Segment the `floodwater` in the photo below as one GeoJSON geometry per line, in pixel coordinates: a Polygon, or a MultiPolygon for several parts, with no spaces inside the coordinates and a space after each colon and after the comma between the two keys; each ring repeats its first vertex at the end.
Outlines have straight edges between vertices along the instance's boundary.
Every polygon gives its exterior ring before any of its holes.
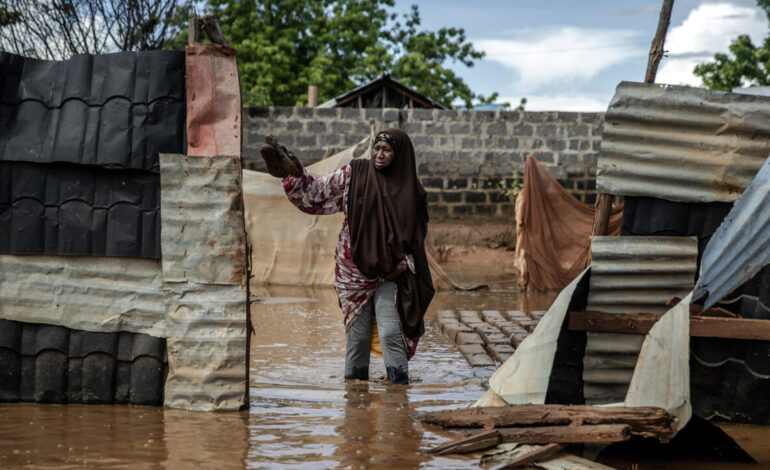
{"type": "MultiPolygon", "coordinates": [[[[384,383],[385,372],[382,360],[373,356],[369,382],[344,382],[342,375],[344,360],[344,331],[335,293],[330,289],[259,287],[251,288],[258,301],[252,305],[252,318],[256,331],[252,339],[250,409],[235,413],[201,413],[132,406],[101,406],[12,404],[0,405],[0,468],[237,468],[478,468],[479,460],[461,456],[435,457],[425,451],[457,436],[451,432],[415,422],[409,416],[417,412],[470,405],[485,392],[484,381],[476,377],[456,348],[435,327],[435,311],[442,309],[495,310],[546,310],[554,295],[520,295],[510,283],[500,283],[485,291],[438,293],[426,318],[426,331],[414,360],[410,361],[410,386],[391,386],[384,383]]],[[[763,455],[770,455],[766,428],[736,427],[763,455]]],[[[637,468],[680,468],[684,462],[641,462],[637,468]]],[[[688,468],[760,468],[746,465],[712,464],[688,468]]],[[[638,461],[616,458],[611,462],[621,468],[629,468],[638,461]]]]}
{"type": "Polygon", "coordinates": [[[392,386],[384,383],[385,372],[382,360],[373,356],[369,382],[346,383],[343,379],[344,356],[344,328],[334,289],[308,289],[288,287],[253,287],[252,320],[256,330],[251,342],[250,409],[235,413],[201,413],[132,406],[104,406],[12,404],[0,405],[0,468],[385,468],[476,468],[478,460],[456,457],[434,457],[424,451],[454,437],[453,433],[412,421],[409,416],[415,412],[470,405],[484,393],[484,380],[478,379],[454,345],[435,328],[435,311],[442,309],[545,309],[553,296],[520,296],[510,285],[491,291],[438,293],[426,318],[426,331],[415,356],[410,362],[410,386],[392,386]]]}

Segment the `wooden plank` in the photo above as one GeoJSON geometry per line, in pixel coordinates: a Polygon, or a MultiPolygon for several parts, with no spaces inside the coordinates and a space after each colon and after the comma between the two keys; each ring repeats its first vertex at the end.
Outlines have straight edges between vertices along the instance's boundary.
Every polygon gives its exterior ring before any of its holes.
{"type": "Polygon", "coordinates": [[[454,453],[467,453],[487,449],[498,445],[501,441],[500,435],[495,429],[474,434],[465,438],[442,445],[429,450],[428,452],[440,455],[454,453]]]}
{"type": "Polygon", "coordinates": [[[662,315],[646,313],[626,314],[609,313],[596,311],[588,311],[572,312],[569,312],[569,329],[575,331],[582,331],[612,333],[646,334],[662,315]]]}
{"type": "Polygon", "coordinates": [[[518,405],[465,408],[419,413],[413,417],[417,420],[446,427],[468,428],[552,426],[614,424],[629,424],[631,434],[647,437],[667,436],[671,429],[671,424],[674,418],[663,409],[654,407],[599,407],[584,405],[541,405],[527,404],[518,405]]]}
{"type": "Polygon", "coordinates": [[[567,447],[563,444],[548,444],[523,455],[517,457],[499,466],[493,468],[493,470],[505,470],[518,468],[535,462],[547,459],[567,447]]]}
{"type": "Polygon", "coordinates": [[[595,215],[592,230],[592,236],[606,236],[608,232],[608,227],[610,214],[614,197],[613,195],[604,193],[598,193],[595,205],[595,215]]]}
{"type": "MultiPolygon", "coordinates": [[[[733,317],[694,315],[690,317],[690,337],[706,337],[770,341],[770,320],[733,317]]],[[[630,334],[646,334],[660,317],[659,315],[646,313],[622,314],[592,311],[570,312],[569,319],[569,329],[575,331],[581,331],[630,334]]]]}
{"type": "Polygon", "coordinates": [[[629,439],[631,435],[631,427],[627,424],[602,424],[598,425],[558,426],[542,426],[511,428],[496,428],[502,443],[539,444],[559,443],[564,444],[593,443],[606,443],[621,442],[629,439]]]}

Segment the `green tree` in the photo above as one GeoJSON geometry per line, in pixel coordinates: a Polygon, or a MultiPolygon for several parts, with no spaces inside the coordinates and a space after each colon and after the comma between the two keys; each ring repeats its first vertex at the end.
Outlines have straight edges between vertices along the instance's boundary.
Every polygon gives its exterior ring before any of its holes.
{"type": "MultiPolygon", "coordinates": [[[[729,91],[736,87],[749,85],[764,86],[770,85],[770,36],[766,37],[759,47],[754,45],[748,35],[740,35],[733,41],[729,47],[730,54],[715,53],[713,62],[703,63],[695,67],[694,74],[702,79],[704,85],[711,89],[729,91]]],[[[770,0],[757,0],[759,7],[763,9],[770,20],[770,0]]]]}
{"type": "Polygon", "coordinates": [[[301,105],[306,102],[308,85],[317,85],[321,102],[343,93],[386,72],[396,79],[446,106],[458,100],[469,106],[472,102],[492,102],[498,94],[486,97],[473,93],[465,82],[445,65],[451,61],[457,61],[469,67],[485,55],[467,42],[464,30],[459,28],[442,28],[437,31],[420,30],[420,18],[417,6],[413,6],[410,12],[401,16],[393,12],[394,0],[246,0],[208,0],[208,7],[217,17],[227,40],[238,52],[239,71],[244,93],[244,103],[248,105],[301,105]]]}

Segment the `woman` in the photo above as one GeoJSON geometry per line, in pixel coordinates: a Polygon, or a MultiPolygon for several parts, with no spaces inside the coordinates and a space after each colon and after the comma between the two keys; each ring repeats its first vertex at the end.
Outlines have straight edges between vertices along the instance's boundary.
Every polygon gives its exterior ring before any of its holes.
{"type": "Polygon", "coordinates": [[[261,152],[271,175],[283,177],[283,187],[290,201],[302,211],[311,214],[330,214],[342,211],[345,216],[335,252],[335,286],[344,315],[346,334],[345,379],[368,380],[372,327],[375,320],[389,382],[395,384],[408,384],[408,360],[414,355],[418,341],[424,331],[423,317],[433,296],[434,291],[424,247],[428,218],[426,193],[417,177],[413,146],[407,134],[399,129],[391,128],[380,132],[375,139],[370,159],[358,159],[320,178],[310,176],[293,154],[282,151],[270,136],[266,140],[270,145],[263,146],[261,152]]]}

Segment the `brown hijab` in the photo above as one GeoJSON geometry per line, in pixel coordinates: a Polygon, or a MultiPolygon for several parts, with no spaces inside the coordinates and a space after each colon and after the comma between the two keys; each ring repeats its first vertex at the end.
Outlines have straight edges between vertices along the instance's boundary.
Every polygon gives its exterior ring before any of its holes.
{"type": "MultiPolygon", "coordinates": [[[[390,165],[380,171],[376,169],[371,160],[361,159],[352,161],[352,181],[349,193],[348,212],[352,258],[359,270],[368,278],[376,278],[392,272],[405,255],[411,254],[415,260],[416,275],[407,269],[396,279],[398,312],[404,336],[416,344],[424,331],[423,317],[434,294],[434,290],[424,246],[427,229],[428,215],[426,193],[417,176],[413,146],[407,134],[396,128],[390,128],[383,131],[392,137],[395,156],[390,165]]],[[[408,357],[414,353],[413,348],[407,348],[408,357]]]]}

